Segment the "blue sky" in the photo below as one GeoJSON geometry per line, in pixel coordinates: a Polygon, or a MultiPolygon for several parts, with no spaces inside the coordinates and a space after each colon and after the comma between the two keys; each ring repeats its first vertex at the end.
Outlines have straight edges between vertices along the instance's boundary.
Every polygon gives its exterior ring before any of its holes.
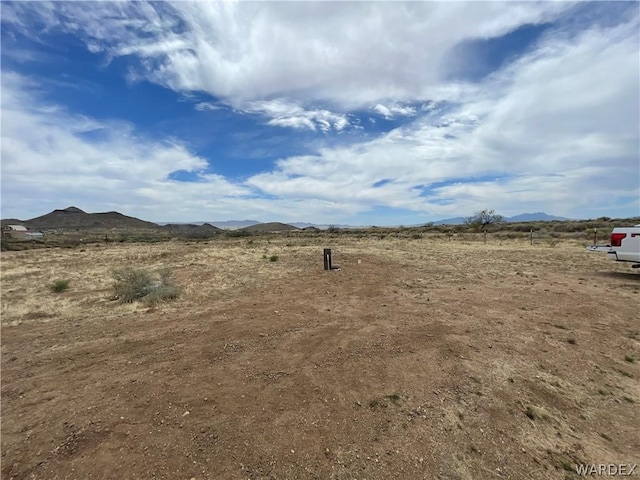
{"type": "Polygon", "coordinates": [[[492,208],[507,216],[536,210],[574,218],[640,216],[640,10],[637,2],[572,3],[568,2],[408,2],[7,2],[2,1],[2,217],[30,218],[71,204],[90,212],[115,210],[151,221],[253,219],[269,221],[394,225],[426,222],[492,208]]]}

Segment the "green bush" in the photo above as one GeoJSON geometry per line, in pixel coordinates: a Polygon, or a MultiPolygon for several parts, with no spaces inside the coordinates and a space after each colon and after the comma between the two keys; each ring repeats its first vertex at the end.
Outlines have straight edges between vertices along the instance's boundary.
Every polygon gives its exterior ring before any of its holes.
{"type": "Polygon", "coordinates": [[[51,284],[50,288],[52,292],[56,293],[60,293],[65,291],[68,289],[70,281],[67,279],[58,279],[51,284]]]}
{"type": "Polygon", "coordinates": [[[278,259],[279,258],[278,255],[273,255],[269,258],[270,262],[276,262],[278,259]]]}
{"type": "Polygon", "coordinates": [[[180,293],[179,289],[173,284],[171,268],[165,267],[162,268],[153,275],[147,271],[142,269],[128,267],[123,269],[117,270],[113,273],[114,279],[114,294],[121,303],[130,303],[137,300],[142,300],[149,305],[154,305],[161,301],[166,300],[174,299],[178,297],[180,293]]]}

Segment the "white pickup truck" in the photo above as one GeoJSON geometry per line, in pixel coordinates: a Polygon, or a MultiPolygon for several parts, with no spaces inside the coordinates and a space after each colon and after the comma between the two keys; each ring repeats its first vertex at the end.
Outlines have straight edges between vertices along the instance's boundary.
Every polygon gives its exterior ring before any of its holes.
{"type": "Polygon", "coordinates": [[[607,259],[618,261],[633,262],[632,268],[640,268],[640,224],[633,227],[621,227],[615,228],[610,235],[610,245],[595,245],[587,247],[588,251],[599,252],[607,252],[607,259]]]}

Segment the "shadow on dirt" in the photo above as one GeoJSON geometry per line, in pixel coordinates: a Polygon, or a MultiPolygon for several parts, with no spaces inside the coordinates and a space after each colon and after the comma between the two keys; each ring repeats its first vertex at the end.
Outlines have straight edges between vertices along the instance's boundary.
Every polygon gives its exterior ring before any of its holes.
{"type": "Polygon", "coordinates": [[[635,271],[627,272],[594,272],[593,276],[597,276],[599,277],[616,279],[625,280],[636,281],[640,282],[640,268],[635,271]]]}

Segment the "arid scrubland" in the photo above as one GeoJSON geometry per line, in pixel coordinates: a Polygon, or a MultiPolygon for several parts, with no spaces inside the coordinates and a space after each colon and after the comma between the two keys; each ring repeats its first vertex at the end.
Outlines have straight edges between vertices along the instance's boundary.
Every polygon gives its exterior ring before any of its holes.
{"type": "Polygon", "coordinates": [[[78,248],[2,252],[2,479],[149,478],[354,478],[383,479],[392,478],[519,479],[576,478],[576,464],[638,462],[640,449],[640,326],[638,322],[640,274],[583,249],[585,243],[574,239],[530,246],[525,239],[482,242],[442,238],[302,237],[276,235],[197,242],[180,241],[150,244],[88,244],[78,248]],[[113,297],[114,271],[127,266],[154,272],[169,268],[180,294],[176,299],[151,305],[143,302],[122,303],[113,297]],[[323,271],[322,247],[330,247],[340,271],[323,271]],[[52,285],[59,280],[69,281],[65,290],[56,292],[52,285]]]}

